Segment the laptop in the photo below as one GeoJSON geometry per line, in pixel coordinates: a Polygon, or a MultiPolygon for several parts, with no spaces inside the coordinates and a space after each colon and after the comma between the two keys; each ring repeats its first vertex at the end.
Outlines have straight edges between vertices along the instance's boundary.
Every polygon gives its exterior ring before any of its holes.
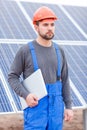
{"type": "MultiPolygon", "coordinates": [[[[27,90],[27,92],[28,90],[30,94],[31,93],[35,94],[38,98],[39,100],[47,95],[47,92],[44,80],[42,74],[41,70],[39,69],[33,73],[28,77],[24,80],[23,81],[22,83],[23,85],[27,90]]],[[[22,107],[24,110],[27,106],[28,107],[25,100],[24,99],[20,97],[21,105],[22,103],[22,107]]]]}

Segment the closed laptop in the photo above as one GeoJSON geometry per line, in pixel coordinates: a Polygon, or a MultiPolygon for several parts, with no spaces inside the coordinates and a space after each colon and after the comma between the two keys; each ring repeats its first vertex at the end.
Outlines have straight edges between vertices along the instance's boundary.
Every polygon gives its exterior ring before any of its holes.
{"type": "MultiPolygon", "coordinates": [[[[30,92],[28,93],[32,93],[35,94],[38,98],[39,100],[47,95],[47,92],[44,80],[42,74],[41,70],[39,69],[33,73],[22,82],[23,86],[30,92]]],[[[20,99],[22,106],[23,109],[27,107],[27,105],[24,99],[22,98],[20,99]]]]}

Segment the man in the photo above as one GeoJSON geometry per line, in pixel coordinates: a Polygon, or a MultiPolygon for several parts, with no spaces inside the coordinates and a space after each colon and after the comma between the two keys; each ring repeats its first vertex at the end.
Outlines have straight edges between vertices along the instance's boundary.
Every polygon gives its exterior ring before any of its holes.
{"type": "Polygon", "coordinates": [[[41,7],[34,13],[33,20],[34,27],[38,35],[36,39],[26,45],[22,46],[16,55],[8,76],[8,80],[10,84],[17,94],[25,99],[28,106],[24,111],[24,130],[62,130],[63,122],[63,117],[66,121],[70,121],[73,117],[73,112],[71,108],[71,101],[70,88],[68,76],[68,69],[67,64],[64,53],[60,46],[52,42],[52,38],[54,37],[55,25],[55,20],[57,20],[57,16],[55,14],[50,8],[44,6],[42,7],[41,7]],[[28,92],[22,85],[19,80],[21,73],[23,73],[24,80],[26,78],[39,68],[41,69],[43,77],[45,82],[48,95],[43,98],[39,101],[38,98],[35,94],[31,93],[28,92]],[[64,110],[64,103],[65,105],[65,113],[64,110]]]}

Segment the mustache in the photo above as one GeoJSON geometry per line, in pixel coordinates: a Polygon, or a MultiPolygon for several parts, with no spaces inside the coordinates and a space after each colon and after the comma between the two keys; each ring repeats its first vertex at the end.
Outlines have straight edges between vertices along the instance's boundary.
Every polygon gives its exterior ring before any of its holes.
{"type": "Polygon", "coordinates": [[[48,31],[47,34],[50,33],[55,34],[51,31],[48,31]]]}

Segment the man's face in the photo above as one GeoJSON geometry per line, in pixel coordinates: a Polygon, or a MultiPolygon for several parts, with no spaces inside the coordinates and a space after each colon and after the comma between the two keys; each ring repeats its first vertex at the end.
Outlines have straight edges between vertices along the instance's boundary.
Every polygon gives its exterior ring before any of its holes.
{"type": "Polygon", "coordinates": [[[36,25],[36,30],[41,38],[45,39],[46,40],[51,40],[54,36],[55,27],[54,20],[44,20],[40,22],[39,21],[39,25],[36,25]]]}

